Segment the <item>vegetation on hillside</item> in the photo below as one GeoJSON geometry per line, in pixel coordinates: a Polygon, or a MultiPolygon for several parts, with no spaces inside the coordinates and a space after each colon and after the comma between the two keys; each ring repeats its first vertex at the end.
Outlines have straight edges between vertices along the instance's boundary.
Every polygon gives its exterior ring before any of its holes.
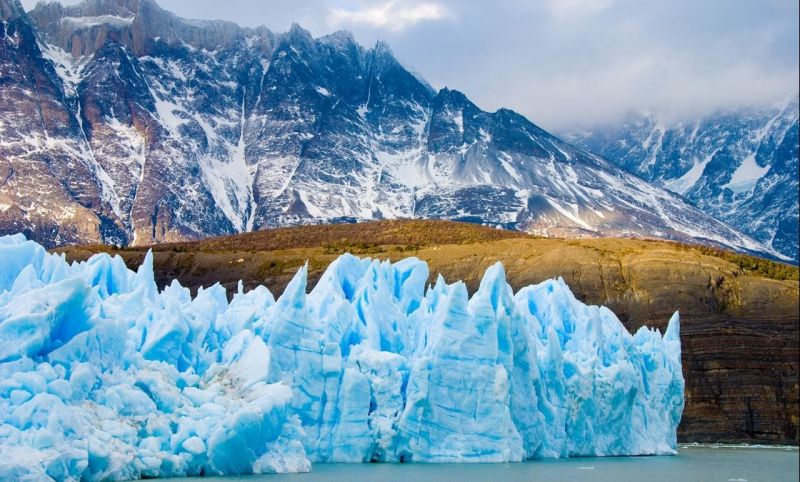
{"type": "MultiPolygon", "coordinates": [[[[423,248],[448,245],[468,245],[514,239],[525,240],[541,239],[527,234],[467,223],[433,220],[390,220],[348,224],[315,225],[280,228],[228,236],[209,238],[188,242],[162,244],[145,247],[125,248],[118,250],[105,246],[81,246],[58,249],[74,259],[84,259],[95,252],[127,252],[140,253],[149,248],[158,253],[259,253],[309,249],[320,249],[325,258],[347,252],[363,256],[380,256],[396,258],[414,254],[423,248]]],[[[585,238],[562,240],[564,247],[584,248],[600,252],[605,255],[645,249],[649,246],[689,251],[730,262],[743,272],[761,277],[778,280],[799,280],[798,267],[714,247],[653,240],[618,240],[585,238]]],[[[269,265],[261,270],[284,268],[289,259],[279,260],[270,255],[269,265]]],[[[305,253],[311,256],[312,263],[316,262],[312,253],[305,253]]],[[[559,242],[549,238],[548,242],[559,242]]]]}
{"type": "Polygon", "coordinates": [[[275,250],[317,247],[328,247],[332,250],[355,248],[356,251],[365,251],[372,247],[392,245],[397,246],[425,246],[441,244],[466,244],[504,239],[530,237],[524,233],[497,229],[479,225],[447,221],[419,220],[391,220],[387,221],[373,221],[355,224],[338,224],[314,225],[278,228],[237,235],[218,237],[183,243],[175,243],[153,246],[153,250],[254,251],[271,251],[275,250]]]}
{"type": "Polygon", "coordinates": [[[681,249],[688,250],[692,250],[709,256],[713,256],[730,262],[736,265],[742,271],[766,278],[778,280],[792,280],[796,281],[800,280],[800,270],[798,267],[766,259],[748,255],[709,246],[699,245],[680,244],[681,249]]]}

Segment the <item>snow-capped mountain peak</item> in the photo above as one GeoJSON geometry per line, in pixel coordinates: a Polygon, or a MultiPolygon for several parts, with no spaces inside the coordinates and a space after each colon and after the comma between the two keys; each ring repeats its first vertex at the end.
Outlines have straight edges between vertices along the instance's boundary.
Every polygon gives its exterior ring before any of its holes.
{"type": "Polygon", "coordinates": [[[628,171],[636,174],[653,183],[681,195],[705,212],[734,226],[796,262],[798,258],[798,166],[800,97],[796,94],[783,104],[726,111],[687,121],[670,123],[663,121],[656,112],[634,116],[620,124],[569,133],[565,136],[583,147],[603,155],[628,171]]]}
{"type": "Polygon", "coordinates": [[[368,49],[356,43],[351,34],[339,32],[316,39],[298,25],[279,35],[263,28],[243,28],[229,22],[185,20],[160,8],[153,0],[87,0],[77,5],[41,4],[28,14],[18,12],[16,1],[4,0],[0,65],[5,82],[0,87],[5,104],[0,112],[0,188],[0,231],[22,231],[47,245],[91,241],[144,244],[239,232],[279,225],[406,217],[459,219],[553,235],[643,236],[712,243],[775,257],[777,253],[696,209],[679,198],[551,135],[512,110],[484,111],[455,89],[437,91],[401,64],[383,41],[368,49]]]}

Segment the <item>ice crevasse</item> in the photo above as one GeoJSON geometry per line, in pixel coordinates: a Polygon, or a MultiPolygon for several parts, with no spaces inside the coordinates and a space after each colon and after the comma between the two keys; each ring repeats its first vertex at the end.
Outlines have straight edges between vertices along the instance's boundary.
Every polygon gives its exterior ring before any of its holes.
{"type": "Polygon", "coordinates": [[[312,462],[499,462],[574,456],[673,453],[684,400],[677,312],[664,334],[644,327],[631,335],[609,309],[580,303],[562,280],[550,280],[512,292],[500,263],[489,268],[471,298],[463,282],[447,283],[441,276],[430,286],[428,265],[413,257],[394,263],[343,255],[331,264],[313,289],[307,291],[307,268],[301,268],[277,301],[265,286],[235,293],[230,301],[221,285],[199,290],[195,298],[175,281],[160,292],[154,281],[151,253],[136,272],[127,269],[121,258],[103,254],[72,264],[20,235],[0,237],[0,479],[113,480],[168,476],[308,471],[312,462]]]}

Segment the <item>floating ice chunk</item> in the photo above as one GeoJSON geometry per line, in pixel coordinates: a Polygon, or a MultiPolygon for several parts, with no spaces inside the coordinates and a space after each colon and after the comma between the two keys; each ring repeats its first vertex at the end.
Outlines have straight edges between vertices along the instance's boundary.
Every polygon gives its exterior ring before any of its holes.
{"type": "Polygon", "coordinates": [[[683,403],[679,316],[673,315],[664,334],[644,327],[631,336],[610,310],[579,303],[562,280],[550,280],[512,292],[501,264],[491,266],[471,298],[464,283],[449,284],[440,276],[426,289],[429,271],[425,263],[412,257],[393,264],[345,255],[333,262],[310,293],[307,289],[308,267],[301,268],[277,301],[264,286],[245,293],[241,284],[230,303],[222,286],[201,289],[194,298],[176,280],[160,292],[154,283],[151,252],[136,272],[127,269],[121,259],[98,254],[86,262],[71,264],[21,236],[0,237],[0,454],[0,479],[111,480],[154,477],[308,471],[312,461],[352,462],[397,461],[499,462],[545,457],[674,453],[683,403]]]}

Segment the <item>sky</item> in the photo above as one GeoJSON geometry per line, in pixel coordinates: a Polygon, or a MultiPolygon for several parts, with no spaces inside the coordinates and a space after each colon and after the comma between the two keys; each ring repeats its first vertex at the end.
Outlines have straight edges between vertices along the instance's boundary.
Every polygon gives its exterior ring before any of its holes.
{"type": "MultiPolygon", "coordinates": [[[[686,120],[722,109],[785,102],[798,91],[799,1],[791,0],[327,0],[157,0],[161,6],[186,18],[225,19],[247,26],[265,25],[275,32],[286,31],[294,21],[318,36],[341,30],[350,30],[362,45],[371,46],[378,40],[386,40],[403,65],[423,76],[436,88],[448,87],[463,92],[483,110],[493,111],[503,106],[518,111],[541,126],[556,131],[612,123],[633,112],[657,111],[668,121],[686,120]]],[[[37,0],[21,0],[26,8],[32,8],[37,0]]]]}

